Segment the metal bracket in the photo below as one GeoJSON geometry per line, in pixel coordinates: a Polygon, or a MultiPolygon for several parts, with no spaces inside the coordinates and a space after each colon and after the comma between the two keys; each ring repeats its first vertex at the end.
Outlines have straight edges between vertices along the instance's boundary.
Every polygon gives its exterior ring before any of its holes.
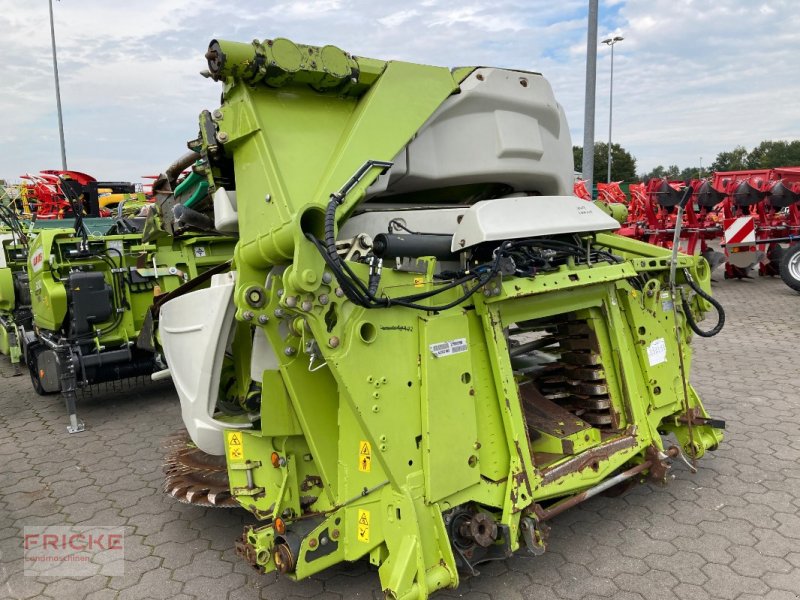
{"type": "Polygon", "coordinates": [[[529,517],[523,517],[520,522],[520,527],[525,545],[529,553],[538,556],[544,554],[546,547],[545,539],[548,532],[543,529],[544,525],[540,525],[537,521],[529,517]]]}

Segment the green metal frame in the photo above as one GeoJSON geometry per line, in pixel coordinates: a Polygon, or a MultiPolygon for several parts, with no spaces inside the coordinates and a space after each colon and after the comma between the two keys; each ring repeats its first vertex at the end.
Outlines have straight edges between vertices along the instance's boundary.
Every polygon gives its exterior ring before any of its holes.
{"type": "MultiPolygon", "coordinates": [[[[367,160],[391,161],[470,71],[356,58],[331,46],[316,48],[278,39],[248,44],[214,41],[208,54],[213,77],[224,82],[223,105],[202,137],[204,153],[223,149],[234,165],[241,237],[235,254],[237,320],[274,348],[279,367],[263,371],[260,428],[251,431],[229,430],[225,435],[231,491],[265,525],[245,531],[244,554],[257,568],[302,579],[340,562],[367,557],[377,567],[387,598],[421,599],[459,581],[448,521],[453,509],[473,506],[489,512],[503,532],[500,552],[516,551],[523,543],[536,554],[543,545],[539,524],[553,500],[575,497],[630,467],[664,476],[664,434],[674,433],[685,452],[696,458],[721,443],[721,432],[698,420],[707,416],[694,389],[684,394],[679,363],[689,372],[691,335],[680,307],[676,324],[671,303],[664,301],[670,257],[666,250],[610,234],[584,235],[582,240],[620,255],[624,262],[565,267],[532,278],[498,277],[470,300],[446,311],[417,311],[398,306],[369,310],[350,304],[306,234],[320,236],[328,197],[367,160]],[[567,314],[586,325],[597,343],[618,424],[612,431],[589,428],[576,435],[529,428],[504,333],[511,324],[567,314]],[[464,350],[437,357],[430,346],[452,341],[464,350]],[[663,360],[651,361],[647,350],[654,344],[663,345],[663,360]]],[[[384,269],[379,294],[390,298],[435,289],[435,259],[425,257],[427,275],[384,269]]],[[[337,210],[338,224],[348,217],[379,173],[375,169],[356,185],[337,210]]],[[[709,267],[702,258],[681,256],[678,262],[708,291],[709,267]]],[[[234,346],[234,357],[249,366],[250,341],[234,346]]],[[[458,299],[464,290],[454,288],[435,297],[437,305],[458,299]]],[[[695,320],[711,308],[702,298],[691,297],[695,320]]],[[[368,266],[350,262],[352,270],[366,282],[368,266]]],[[[680,270],[678,284],[690,295],[680,270]]]]}

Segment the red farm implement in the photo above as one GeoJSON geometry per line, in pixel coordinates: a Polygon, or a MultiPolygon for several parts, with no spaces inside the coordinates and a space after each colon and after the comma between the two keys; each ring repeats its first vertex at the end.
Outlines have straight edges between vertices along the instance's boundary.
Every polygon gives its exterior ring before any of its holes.
{"type": "MultiPolygon", "coordinates": [[[[656,179],[630,185],[630,199],[626,198],[618,182],[598,183],[598,198],[606,203],[627,202],[628,219],[619,233],[667,248],[672,248],[682,190],[688,185],[692,187],[692,196],[681,216],[680,251],[690,254],[703,254],[713,267],[725,261],[725,277],[745,278],[750,268],[758,263],[761,275],[776,275],[785,249],[781,244],[800,240],[800,167],[783,168],[713,173],[712,178],[683,181],[656,179]],[[726,254],[715,251],[710,244],[717,241],[726,254]]],[[[579,191],[576,183],[576,196],[585,197],[579,191]]],[[[800,257],[797,271],[800,279],[800,257]]]]}
{"type": "Polygon", "coordinates": [[[23,193],[24,203],[22,207],[24,212],[35,215],[37,219],[58,219],[70,216],[72,212],[67,194],[73,190],[67,190],[65,195],[65,186],[71,186],[77,188],[73,191],[80,193],[78,187],[82,188],[96,179],[86,174],[75,171],[44,170],[37,174],[28,174],[22,175],[24,192],[23,193]]]}
{"type": "Polygon", "coordinates": [[[90,214],[110,217],[120,203],[146,200],[145,194],[137,192],[137,185],[129,182],[98,181],[93,177],[82,172],[57,170],[46,170],[36,174],[26,174],[21,176],[23,182],[21,189],[20,210],[25,214],[41,220],[46,220],[67,218],[73,215],[71,201],[83,196],[84,204],[90,214]]]}

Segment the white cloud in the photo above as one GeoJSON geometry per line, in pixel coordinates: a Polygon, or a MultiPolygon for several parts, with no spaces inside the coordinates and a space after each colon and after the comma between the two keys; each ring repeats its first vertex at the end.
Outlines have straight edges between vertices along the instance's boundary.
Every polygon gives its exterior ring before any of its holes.
{"type": "Polygon", "coordinates": [[[418,11],[414,9],[404,10],[392,13],[384,17],[378,19],[378,22],[382,25],[389,28],[396,27],[419,15],[418,11]]]}
{"type": "MultiPolygon", "coordinates": [[[[220,86],[199,76],[207,41],[215,37],[245,41],[280,36],[311,44],[335,44],[358,55],[449,65],[492,65],[539,71],[547,75],[567,113],[574,141],[582,140],[585,61],[585,0],[475,0],[455,5],[449,0],[408,0],[402,4],[380,0],[304,0],[270,4],[260,0],[232,0],[223,4],[209,0],[142,0],[125,4],[96,0],[54,2],[69,166],[107,178],[132,178],[158,171],[183,151],[185,141],[195,136],[197,113],[216,106],[220,86]]],[[[661,164],[695,165],[700,155],[708,165],[717,153],[739,144],[753,146],[762,140],[800,137],[800,115],[794,107],[800,88],[800,69],[796,63],[800,42],[800,14],[790,0],[693,2],[686,0],[604,0],[601,4],[600,40],[608,31],[626,37],[615,49],[614,139],[633,152],[642,170],[661,164]]],[[[0,27],[4,32],[4,53],[0,65],[0,109],[6,118],[0,133],[0,177],[15,177],[21,172],[59,166],[47,4],[0,0],[0,27]]],[[[609,51],[605,46],[598,49],[597,139],[607,134],[609,51]]]]}

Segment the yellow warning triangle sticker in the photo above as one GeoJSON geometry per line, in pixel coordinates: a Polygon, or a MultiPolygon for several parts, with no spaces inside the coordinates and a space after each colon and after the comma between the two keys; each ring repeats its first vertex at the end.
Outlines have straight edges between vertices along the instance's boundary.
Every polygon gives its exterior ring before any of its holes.
{"type": "Polygon", "coordinates": [[[359,523],[361,525],[369,525],[369,523],[366,512],[362,512],[360,516],[359,523]]]}
{"type": "Polygon", "coordinates": [[[230,438],[229,441],[229,445],[241,445],[241,443],[240,439],[236,433],[233,433],[230,438]]]}
{"type": "Polygon", "coordinates": [[[361,451],[360,449],[360,454],[364,455],[368,455],[371,454],[370,447],[368,442],[362,442],[361,451]]]}

